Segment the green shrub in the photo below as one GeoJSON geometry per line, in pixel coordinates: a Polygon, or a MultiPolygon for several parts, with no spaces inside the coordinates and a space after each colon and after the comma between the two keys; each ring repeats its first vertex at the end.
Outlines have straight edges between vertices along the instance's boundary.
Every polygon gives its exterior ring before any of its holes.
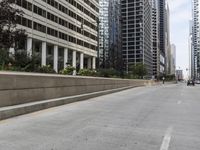
{"type": "Polygon", "coordinates": [[[1,48],[0,51],[0,69],[2,70],[6,69],[4,68],[9,62],[9,54],[8,50],[4,49],[1,48]]]}
{"type": "Polygon", "coordinates": [[[19,71],[34,72],[38,72],[41,68],[40,66],[39,68],[40,64],[40,59],[37,55],[33,55],[31,56],[28,54],[27,53],[25,50],[18,50],[20,51],[16,51],[14,56],[15,58],[12,63],[15,68],[19,68],[19,71]]]}
{"type": "Polygon", "coordinates": [[[73,71],[77,69],[73,68],[75,67],[69,66],[67,67],[61,71],[60,72],[61,74],[68,75],[73,75],[73,71]]]}
{"type": "Polygon", "coordinates": [[[78,75],[83,76],[96,76],[96,71],[95,70],[85,69],[80,69],[78,73],[78,75]]]}
{"type": "Polygon", "coordinates": [[[147,74],[148,73],[147,70],[146,66],[142,63],[135,63],[137,64],[133,64],[130,68],[130,70],[129,74],[131,74],[133,78],[143,79],[147,74]]]}
{"type": "Polygon", "coordinates": [[[46,66],[37,67],[39,68],[35,71],[37,72],[42,73],[56,73],[56,72],[53,68],[52,69],[50,65],[48,65],[46,66]]]}
{"type": "Polygon", "coordinates": [[[97,75],[101,77],[112,77],[113,78],[120,77],[120,73],[114,69],[101,69],[97,71],[97,75]]]}

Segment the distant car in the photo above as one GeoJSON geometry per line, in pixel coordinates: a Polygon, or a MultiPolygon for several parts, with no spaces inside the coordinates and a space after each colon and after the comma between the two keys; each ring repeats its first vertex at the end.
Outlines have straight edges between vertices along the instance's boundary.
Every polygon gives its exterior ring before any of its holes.
{"type": "Polygon", "coordinates": [[[196,80],[195,82],[196,84],[200,84],[200,80],[196,80]]]}
{"type": "Polygon", "coordinates": [[[194,86],[195,86],[195,84],[194,80],[188,80],[187,82],[187,86],[191,85],[194,86]]]}

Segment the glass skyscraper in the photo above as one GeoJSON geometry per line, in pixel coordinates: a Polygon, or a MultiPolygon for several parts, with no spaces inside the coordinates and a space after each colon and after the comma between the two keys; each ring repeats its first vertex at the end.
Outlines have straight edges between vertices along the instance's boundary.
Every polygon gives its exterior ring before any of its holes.
{"type": "Polygon", "coordinates": [[[111,0],[101,0],[99,1],[100,9],[99,11],[100,15],[99,22],[100,20],[99,27],[99,64],[100,68],[106,68],[108,65],[109,46],[109,1],[111,0]]]}

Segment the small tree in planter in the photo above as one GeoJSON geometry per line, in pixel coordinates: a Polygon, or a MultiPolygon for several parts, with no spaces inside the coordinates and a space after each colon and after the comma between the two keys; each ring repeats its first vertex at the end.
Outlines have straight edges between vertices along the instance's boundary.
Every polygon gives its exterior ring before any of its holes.
{"type": "Polygon", "coordinates": [[[73,75],[73,73],[76,69],[73,67],[69,65],[66,67],[66,68],[59,72],[62,74],[67,75],[73,75]]]}
{"type": "Polygon", "coordinates": [[[133,77],[137,77],[138,78],[143,79],[145,75],[146,76],[147,75],[147,71],[146,66],[142,63],[137,63],[131,66],[131,72],[132,70],[131,75],[132,73],[133,77]]]}
{"type": "Polygon", "coordinates": [[[56,71],[49,65],[44,66],[38,67],[38,68],[37,72],[42,73],[56,73],[56,71]]]}
{"type": "Polygon", "coordinates": [[[78,75],[83,76],[96,76],[97,74],[95,70],[87,69],[80,69],[78,73],[78,75]]]}

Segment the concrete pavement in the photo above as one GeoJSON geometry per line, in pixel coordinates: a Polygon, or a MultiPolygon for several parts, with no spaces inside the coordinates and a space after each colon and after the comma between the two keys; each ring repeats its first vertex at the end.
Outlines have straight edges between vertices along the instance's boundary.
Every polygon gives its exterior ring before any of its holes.
{"type": "Polygon", "coordinates": [[[177,85],[163,85],[151,87],[141,87],[128,90],[87,100],[49,109],[18,117],[2,121],[0,121],[0,150],[200,150],[200,86],[191,87],[187,87],[186,84],[179,84],[177,85]]]}

